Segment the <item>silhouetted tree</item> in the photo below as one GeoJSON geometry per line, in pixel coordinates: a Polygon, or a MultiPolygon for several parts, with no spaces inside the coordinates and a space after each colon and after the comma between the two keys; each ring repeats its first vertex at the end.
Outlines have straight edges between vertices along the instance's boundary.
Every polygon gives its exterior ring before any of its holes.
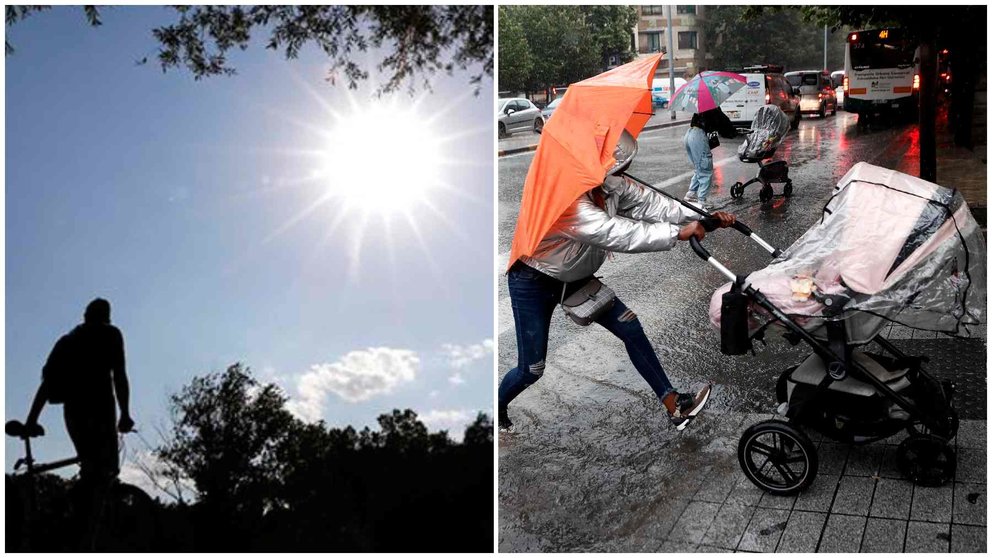
{"type": "Polygon", "coordinates": [[[171,398],[173,425],[170,440],[157,451],[158,457],[166,464],[167,472],[191,479],[198,493],[201,508],[211,515],[229,520],[230,524],[218,526],[230,528],[221,538],[236,537],[238,531],[251,532],[263,511],[272,505],[272,497],[280,480],[283,464],[278,460],[280,446],[284,444],[295,420],[285,408],[286,399],[275,385],[260,386],[247,369],[235,364],[222,373],[198,377],[171,398]]]}
{"type": "Polygon", "coordinates": [[[170,440],[157,452],[173,473],[192,480],[200,497],[192,506],[173,508],[177,518],[191,517],[198,550],[395,551],[491,551],[492,507],[492,422],[482,413],[466,429],[464,443],[454,443],[444,431],[431,433],[412,410],[395,410],[378,418],[379,429],[329,428],[323,422],[304,423],[286,411],[286,399],[275,386],[258,384],[248,369],[236,364],[222,373],[195,378],[171,399],[174,425],[170,440]],[[446,527],[443,535],[438,535],[438,524],[446,527]]]}
{"type": "MultiPolygon", "coordinates": [[[[174,6],[179,21],[151,31],[159,45],[157,60],[163,71],[183,67],[197,79],[210,76],[235,74],[228,58],[230,51],[247,50],[259,33],[266,33],[265,48],[281,52],[288,59],[295,59],[307,45],[316,46],[327,58],[330,65],[328,81],[335,82],[342,77],[351,89],[369,77],[369,68],[355,60],[355,54],[373,49],[383,49],[375,68],[387,76],[379,92],[395,91],[405,84],[412,90],[417,83],[429,90],[431,77],[438,73],[482,66],[470,79],[474,85],[493,73],[493,6],[475,5],[432,6],[299,6],[174,6]]],[[[46,6],[6,6],[8,36],[12,25],[35,13],[50,8],[46,6]]],[[[87,5],[84,9],[90,25],[101,24],[99,9],[87,5]]],[[[7,55],[14,51],[9,40],[5,43],[7,55]]]]}

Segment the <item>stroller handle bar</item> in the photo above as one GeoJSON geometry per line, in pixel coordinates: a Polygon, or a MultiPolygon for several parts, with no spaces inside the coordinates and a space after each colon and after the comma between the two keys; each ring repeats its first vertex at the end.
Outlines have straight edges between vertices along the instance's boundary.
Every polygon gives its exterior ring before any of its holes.
{"type": "MultiPolygon", "coordinates": [[[[623,175],[644,186],[662,195],[703,216],[701,223],[707,231],[711,231],[716,227],[712,224],[718,221],[711,214],[654,186],[624,171],[623,175]]],[[[770,244],[756,234],[746,225],[742,222],[736,220],[732,227],[742,234],[748,237],[768,252],[774,258],[778,257],[781,251],[770,244]]],[[[711,257],[700,244],[699,248],[707,255],[703,256],[694,246],[693,249],[703,259],[708,261],[711,257]]]]}
{"type": "Polygon", "coordinates": [[[731,281],[736,283],[738,279],[737,275],[735,274],[712,256],[695,236],[689,238],[689,243],[693,251],[702,259],[713,266],[731,281]]]}

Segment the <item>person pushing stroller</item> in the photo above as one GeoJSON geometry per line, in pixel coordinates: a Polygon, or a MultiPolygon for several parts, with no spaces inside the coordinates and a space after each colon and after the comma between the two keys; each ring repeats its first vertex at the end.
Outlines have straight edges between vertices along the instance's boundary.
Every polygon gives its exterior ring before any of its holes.
{"type": "MultiPolygon", "coordinates": [[[[620,175],[630,164],[637,150],[636,139],[625,130],[621,136],[614,155],[616,162],[600,186],[584,193],[557,219],[531,256],[520,257],[509,270],[508,279],[518,346],[518,365],[504,376],[499,386],[498,420],[501,431],[513,426],[507,411],[509,403],[528,387],[541,378],[545,369],[550,323],[555,306],[589,283],[610,252],[634,253],[669,250],[679,241],[705,237],[705,231],[697,213],[620,175]]],[[[694,393],[680,393],[672,386],[634,312],[617,298],[612,306],[594,320],[623,341],[632,363],[656,394],[676,428],[682,431],[707,403],[712,388],[709,384],[694,393]]],[[[732,225],[736,217],[724,211],[712,214],[723,228],[732,225]]]]}

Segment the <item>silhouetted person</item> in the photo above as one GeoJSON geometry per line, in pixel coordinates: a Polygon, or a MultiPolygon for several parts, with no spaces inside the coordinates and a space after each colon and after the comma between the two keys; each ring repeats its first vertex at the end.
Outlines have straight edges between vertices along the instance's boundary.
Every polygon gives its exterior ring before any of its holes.
{"type": "Polygon", "coordinates": [[[62,403],[66,428],[80,460],[80,496],[91,500],[87,538],[92,536],[107,489],[116,478],[119,472],[117,432],[129,432],[135,427],[129,411],[129,385],[126,373],[123,337],[119,329],[111,324],[111,309],[108,300],[96,298],[86,306],[83,322],[57,341],[44,367],[42,382],[34,399],[26,424],[28,432],[41,433],[37,420],[46,402],[62,403]],[[116,419],[119,405],[120,419],[116,419]]]}

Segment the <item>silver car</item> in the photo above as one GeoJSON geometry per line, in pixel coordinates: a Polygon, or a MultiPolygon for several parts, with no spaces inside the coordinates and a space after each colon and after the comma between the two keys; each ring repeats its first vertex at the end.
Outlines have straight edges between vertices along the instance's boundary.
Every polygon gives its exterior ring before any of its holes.
{"type": "Polygon", "coordinates": [[[550,119],[551,115],[560,103],[564,97],[558,97],[546,106],[541,112],[542,116],[546,122],[550,119]]]}
{"type": "Polygon", "coordinates": [[[823,71],[799,71],[789,72],[784,75],[791,85],[799,89],[801,97],[800,108],[803,113],[818,113],[820,117],[825,117],[827,113],[836,114],[837,110],[837,98],[830,75],[823,71]]]}
{"type": "Polygon", "coordinates": [[[505,137],[514,132],[532,130],[539,133],[542,129],[545,121],[539,109],[526,98],[508,98],[506,99],[498,99],[496,103],[499,137],[505,137]]]}

